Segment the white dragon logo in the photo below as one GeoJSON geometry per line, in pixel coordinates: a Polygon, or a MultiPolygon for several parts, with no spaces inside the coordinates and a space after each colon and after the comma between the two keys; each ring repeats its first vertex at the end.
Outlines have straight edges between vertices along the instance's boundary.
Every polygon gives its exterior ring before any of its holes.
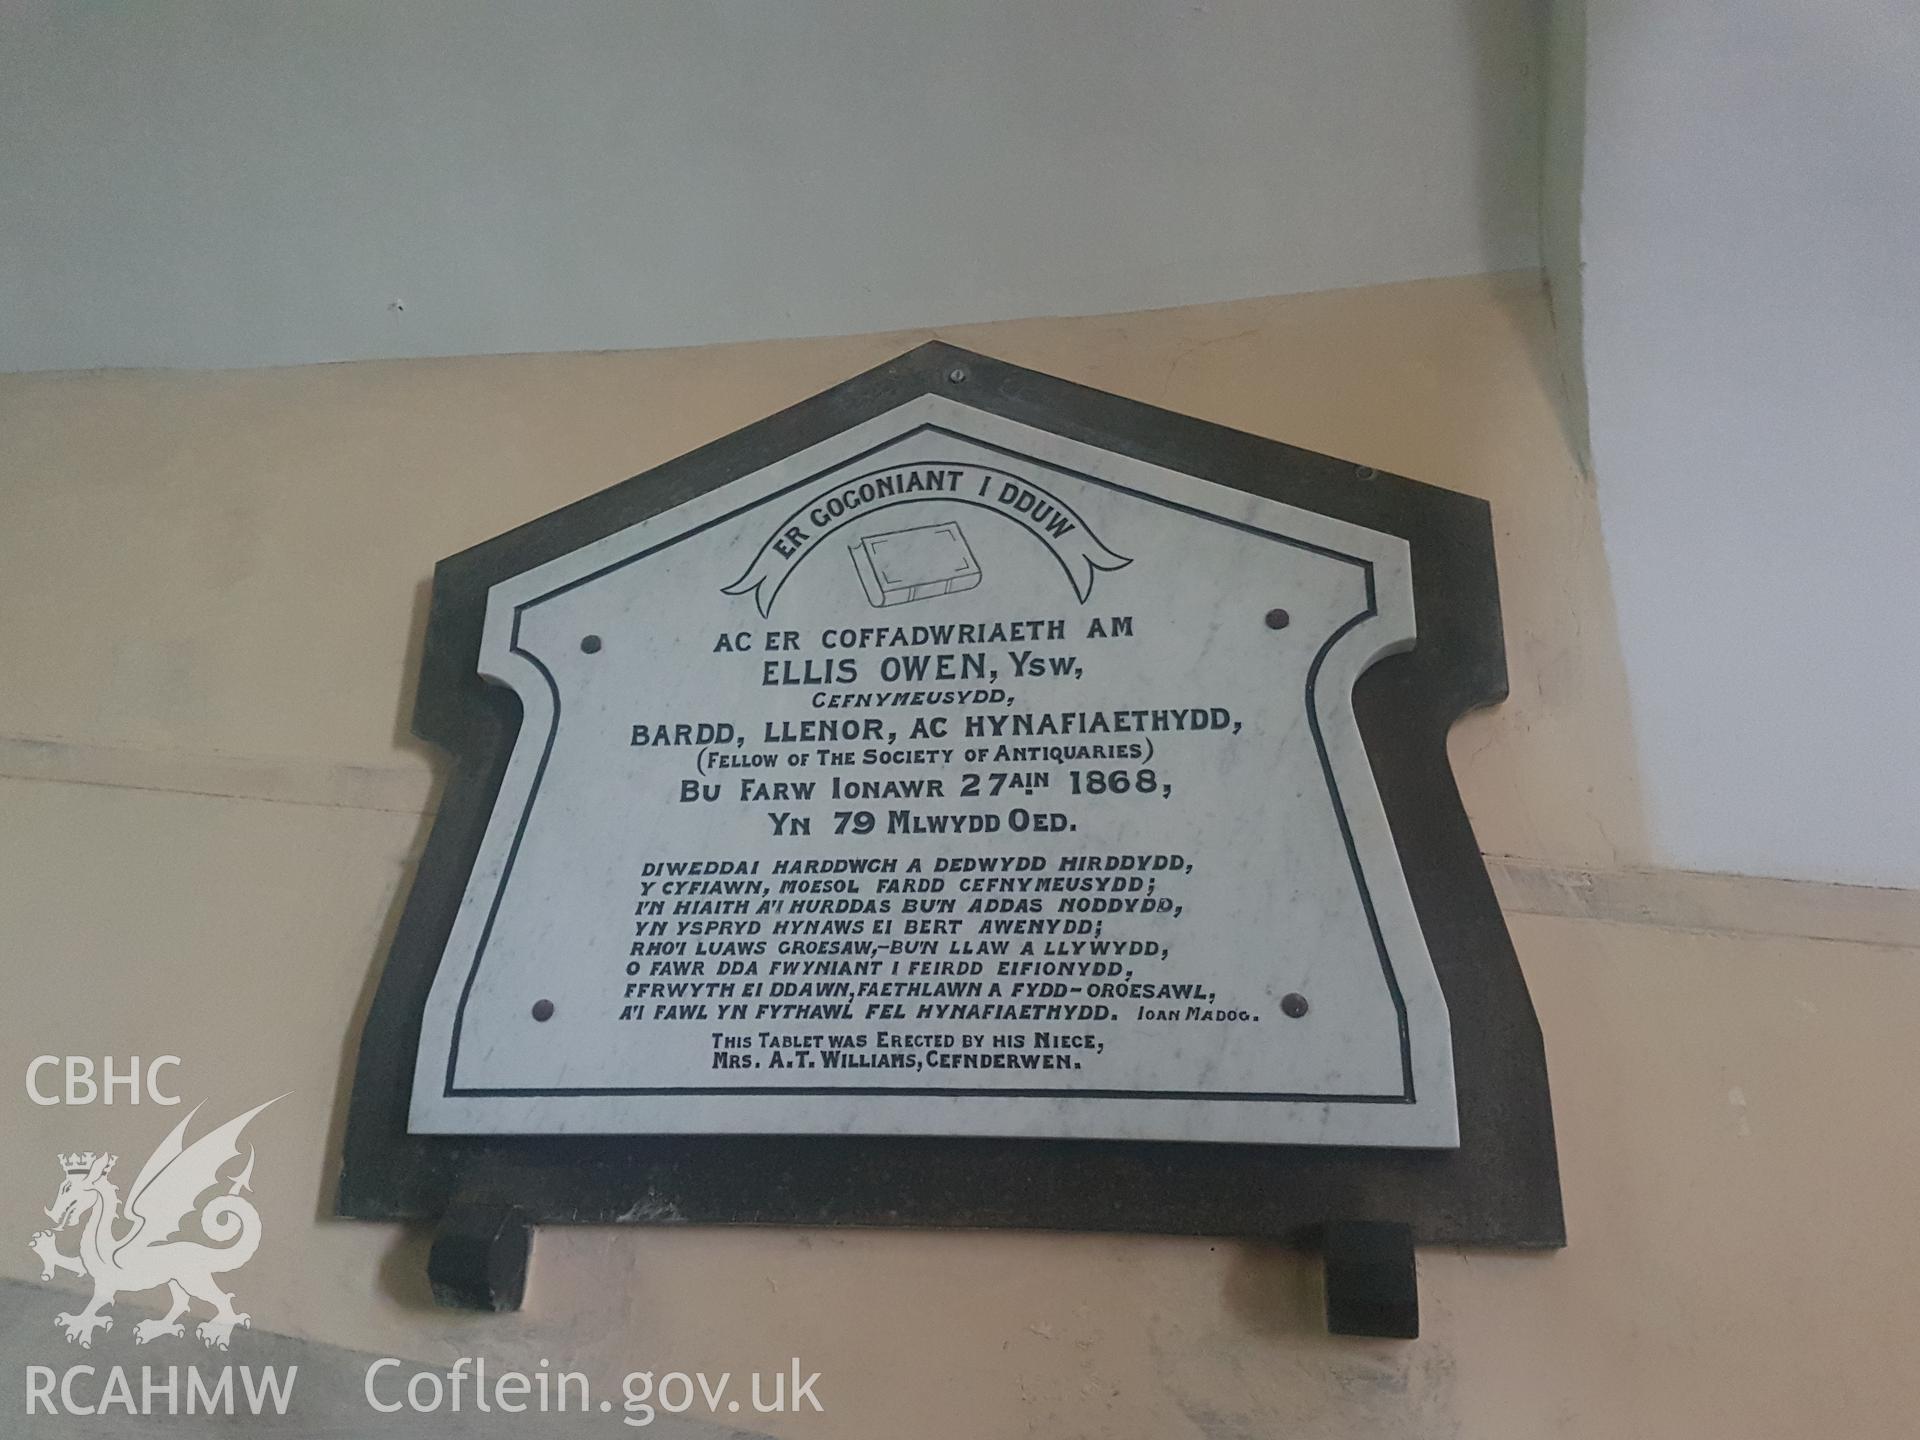
{"type": "Polygon", "coordinates": [[[167,1287],[172,1301],[164,1318],[143,1320],[134,1327],[137,1344],[184,1333],[181,1318],[194,1298],[214,1307],[214,1315],[198,1325],[196,1333],[207,1346],[227,1350],[233,1327],[249,1325],[249,1316],[233,1309],[233,1296],[220,1288],[213,1277],[244,1265],[257,1250],[262,1225],[256,1208],[239,1193],[252,1187],[253,1153],[223,1193],[198,1208],[199,1227],[213,1244],[174,1239],[205,1191],[222,1182],[219,1171],[239,1154],[237,1139],[248,1122],[275,1101],[271,1099],[185,1146],[183,1136],[198,1106],[179,1123],[143,1165],[128,1194],[124,1216],[117,1187],[106,1178],[118,1157],[90,1152],[60,1156],[65,1177],[46,1212],[55,1228],[35,1233],[27,1246],[42,1260],[42,1281],[63,1270],[92,1277],[95,1287],[91,1301],[80,1314],[62,1313],[55,1318],[69,1340],[90,1348],[95,1330],[111,1330],[112,1317],[103,1313],[119,1294],[167,1287]],[[56,1232],[82,1223],[77,1256],[57,1249],[56,1232]]]}

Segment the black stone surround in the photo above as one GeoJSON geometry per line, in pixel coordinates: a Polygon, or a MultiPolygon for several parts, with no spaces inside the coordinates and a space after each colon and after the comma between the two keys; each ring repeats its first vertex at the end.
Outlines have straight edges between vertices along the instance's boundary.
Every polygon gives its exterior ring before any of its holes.
{"type": "Polygon", "coordinates": [[[1507,680],[1490,511],[1483,501],[1105,394],[941,344],[929,344],[707,446],[438,564],[413,729],[456,761],[362,1034],[336,1201],[343,1217],[424,1220],[493,1207],[532,1222],[1006,1227],[1267,1237],[1316,1244],[1329,1221],[1404,1222],[1417,1242],[1548,1248],[1566,1243],[1545,1060],[1536,1017],[1446,757],[1446,733],[1462,713],[1506,698],[1507,680]],[[1404,538],[1410,544],[1420,637],[1414,650],[1378,661],[1355,685],[1354,708],[1452,1021],[1461,1146],[1445,1151],[1162,1142],[849,1136],[420,1136],[406,1128],[422,1011],[520,724],[519,701],[475,672],[487,593],[494,584],[690,499],[928,392],[1084,443],[1404,538]]]}

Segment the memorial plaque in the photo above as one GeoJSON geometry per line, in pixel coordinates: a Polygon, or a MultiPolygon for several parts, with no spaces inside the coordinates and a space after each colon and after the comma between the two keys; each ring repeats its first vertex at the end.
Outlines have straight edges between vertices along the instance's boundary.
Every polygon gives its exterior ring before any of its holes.
{"type": "Polygon", "coordinates": [[[1355,723],[1350,691],[1368,664],[1418,640],[1406,542],[925,395],[700,497],[491,587],[479,671],[518,695],[525,718],[427,1008],[411,1112],[418,1131],[921,1133],[1440,1146],[1457,1142],[1448,1019],[1355,723]]]}
{"type": "Polygon", "coordinates": [[[457,758],[362,1037],[339,1196],[342,1214],[460,1218],[446,1266],[538,1221],[1009,1225],[1348,1238],[1349,1269],[1385,1278],[1340,1324],[1407,1326],[1412,1241],[1558,1245],[1563,1235],[1544,1062],[1533,1012],[1445,758],[1446,731],[1462,712],[1506,693],[1490,517],[1482,502],[932,344],[672,463],[442,562],[435,578],[414,728],[457,758]]]}

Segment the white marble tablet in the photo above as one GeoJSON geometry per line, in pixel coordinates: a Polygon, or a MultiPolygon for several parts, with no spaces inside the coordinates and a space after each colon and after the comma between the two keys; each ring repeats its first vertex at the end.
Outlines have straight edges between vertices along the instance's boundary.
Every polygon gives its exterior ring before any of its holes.
{"type": "Polygon", "coordinates": [[[929,396],[494,587],[489,597],[480,670],[520,696],[525,718],[424,1013],[411,1128],[432,1133],[889,1133],[1454,1147],[1457,1131],[1449,1021],[1351,710],[1352,684],[1371,661],[1416,642],[1407,545],[1401,539],[1251,496],[929,396]]]}

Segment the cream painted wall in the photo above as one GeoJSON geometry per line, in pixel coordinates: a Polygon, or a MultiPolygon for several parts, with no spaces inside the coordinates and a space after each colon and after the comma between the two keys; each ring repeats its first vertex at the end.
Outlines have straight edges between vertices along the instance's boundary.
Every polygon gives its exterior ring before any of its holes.
{"type": "MultiPolygon", "coordinates": [[[[0,1084],[38,1053],[180,1053],[185,1093],[230,1110],[291,1091],[259,1124],[258,1196],[270,1230],[241,1290],[257,1326],[420,1359],[558,1356],[605,1379],[634,1366],[754,1369],[804,1355],[831,1413],[779,1433],[834,1436],[1419,1437],[1906,1435],[1920,1390],[1910,1317],[1920,1265],[1920,1113],[1899,1100],[1920,1081],[1920,929],[1889,910],[1874,943],[1708,934],[1670,903],[1654,925],[1514,913],[1513,932],[1548,1038],[1573,1244],[1557,1256],[1422,1252],[1425,1339],[1410,1345],[1334,1340],[1322,1333],[1312,1260],[1246,1242],[1052,1235],[690,1230],[543,1231],[525,1313],[483,1318],[432,1310],[423,1299],[424,1236],[326,1218],[352,1040],[428,823],[433,759],[404,734],[427,577],[435,560],[813,392],[923,338],[917,334],[657,353],[389,363],[238,373],[0,378],[0,948],[14,990],[0,1013],[0,1084]]],[[[1018,363],[1491,498],[1498,531],[1514,696],[1456,730],[1452,755],[1484,849],[1576,888],[1648,858],[1594,500],[1560,437],[1543,298],[1530,273],[1072,321],[1029,321],[941,333],[1018,363]]],[[[170,1112],[34,1108],[14,1089],[0,1204],[25,1239],[57,1179],[56,1150],[151,1147],[170,1112]]],[[[36,1274],[23,1247],[2,1246],[6,1275],[36,1274]]]]}

